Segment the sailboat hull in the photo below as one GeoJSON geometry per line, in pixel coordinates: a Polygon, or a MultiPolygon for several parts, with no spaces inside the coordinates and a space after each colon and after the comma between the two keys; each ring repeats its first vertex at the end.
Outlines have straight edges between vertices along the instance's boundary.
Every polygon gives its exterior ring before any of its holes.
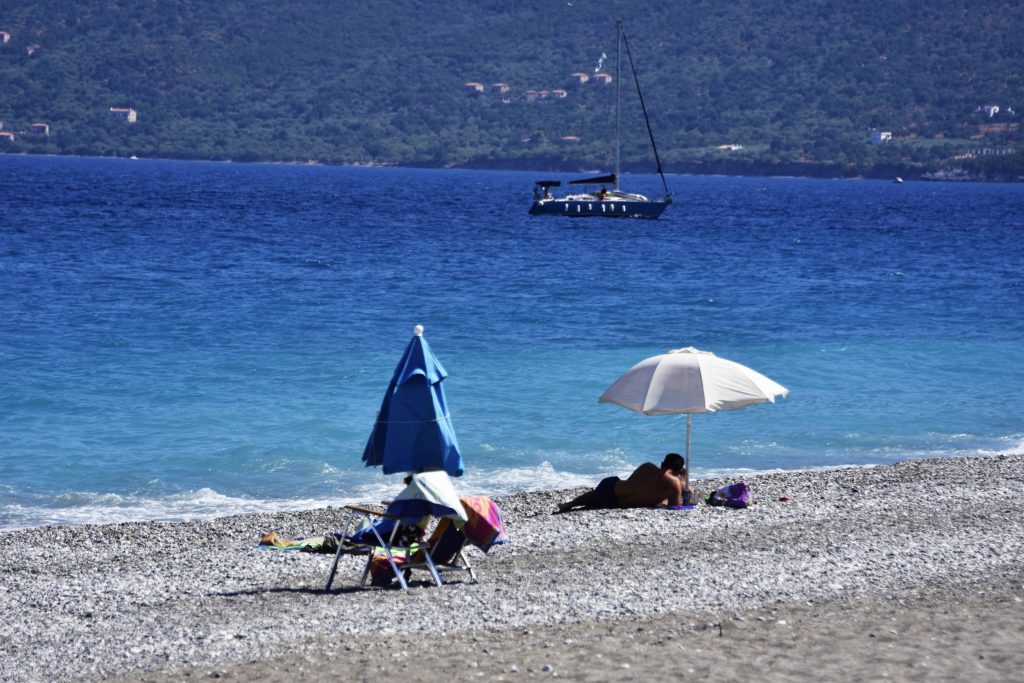
{"type": "Polygon", "coordinates": [[[529,211],[530,215],[556,215],[570,217],[644,218],[657,219],[671,202],[667,201],[593,200],[559,199],[546,199],[534,202],[529,211]]]}

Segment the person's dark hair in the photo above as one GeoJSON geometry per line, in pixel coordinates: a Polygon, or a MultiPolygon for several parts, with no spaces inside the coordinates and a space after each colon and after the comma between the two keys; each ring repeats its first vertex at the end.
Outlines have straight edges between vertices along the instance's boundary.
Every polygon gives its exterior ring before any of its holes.
{"type": "Polygon", "coordinates": [[[668,469],[677,474],[685,470],[685,460],[679,453],[670,453],[665,456],[662,465],[662,469],[668,469]]]}

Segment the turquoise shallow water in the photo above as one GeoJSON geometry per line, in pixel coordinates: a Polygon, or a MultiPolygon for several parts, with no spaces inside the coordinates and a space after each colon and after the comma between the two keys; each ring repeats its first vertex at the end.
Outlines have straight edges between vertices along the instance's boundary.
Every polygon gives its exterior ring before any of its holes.
{"type": "MultiPolygon", "coordinates": [[[[769,469],[799,469],[1017,450],[1024,441],[1024,186],[784,179],[670,177],[677,201],[659,222],[533,218],[526,214],[534,176],[526,173],[347,168],[0,156],[0,293],[0,528],[140,519],[177,519],[378,499],[398,490],[396,479],[361,467],[360,456],[389,376],[417,322],[450,374],[445,388],[467,468],[459,489],[491,493],[586,484],[684,447],[685,417],[643,417],[595,400],[632,363],[671,348],[694,345],[753,367],[792,390],[781,403],[693,418],[695,476],[769,469]]],[[[639,175],[630,184],[656,194],[658,179],[639,175]]]]}

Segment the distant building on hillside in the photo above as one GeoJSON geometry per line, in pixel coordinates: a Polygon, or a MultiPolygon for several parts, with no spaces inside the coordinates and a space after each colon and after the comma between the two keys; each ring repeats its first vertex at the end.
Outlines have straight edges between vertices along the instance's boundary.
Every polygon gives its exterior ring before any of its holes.
{"type": "Polygon", "coordinates": [[[555,89],[551,91],[551,97],[557,99],[563,99],[568,96],[568,92],[563,89],[555,89]]]}
{"type": "Polygon", "coordinates": [[[722,144],[717,146],[717,149],[723,151],[738,151],[743,149],[743,145],[739,144],[731,143],[729,144],[722,144]]]}
{"type": "Polygon", "coordinates": [[[604,85],[608,85],[612,83],[613,78],[610,74],[604,73],[596,73],[589,79],[596,84],[604,85]]]}
{"type": "Polygon", "coordinates": [[[490,89],[491,94],[505,94],[509,92],[509,88],[508,84],[501,82],[491,84],[490,89]]]}
{"type": "Polygon", "coordinates": [[[0,31],[0,45],[5,45],[9,42],[11,38],[11,33],[4,31],[0,31]]]}
{"type": "Polygon", "coordinates": [[[975,111],[980,112],[987,114],[990,119],[1000,112],[1000,108],[998,105],[983,105],[975,111]]]}
{"type": "Polygon", "coordinates": [[[532,103],[537,102],[540,98],[539,91],[535,90],[526,90],[526,103],[532,103]]]}
{"type": "Polygon", "coordinates": [[[30,129],[30,133],[34,135],[48,136],[50,133],[50,128],[48,124],[44,123],[32,123],[30,129]]]}
{"type": "Polygon", "coordinates": [[[37,44],[31,44],[26,49],[27,56],[31,56],[41,47],[37,44]]]}
{"type": "Polygon", "coordinates": [[[575,85],[585,85],[589,80],[589,75],[583,72],[575,72],[570,75],[570,82],[575,85]]]}
{"type": "Polygon", "coordinates": [[[874,144],[883,144],[891,141],[892,137],[892,133],[888,131],[873,131],[871,141],[874,144]]]}
{"type": "Polygon", "coordinates": [[[977,158],[981,156],[998,156],[1016,154],[1016,148],[1010,147],[1006,148],[981,148],[968,150],[956,155],[955,158],[959,160],[977,158]]]}
{"type": "Polygon", "coordinates": [[[572,135],[568,135],[560,138],[562,142],[570,144],[575,144],[579,143],[581,139],[579,136],[572,135]]]}
{"type": "Polygon", "coordinates": [[[11,132],[0,132],[0,141],[14,142],[15,138],[15,134],[11,132]]]}
{"type": "Polygon", "coordinates": [[[464,90],[467,94],[471,95],[475,95],[480,94],[484,92],[484,85],[480,83],[476,82],[468,82],[464,84],[464,90]]]}
{"type": "Polygon", "coordinates": [[[108,117],[123,119],[130,123],[134,124],[137,120],[137,112],[132,108],[125,108],[111,107],[108,112],[108,117]]]}

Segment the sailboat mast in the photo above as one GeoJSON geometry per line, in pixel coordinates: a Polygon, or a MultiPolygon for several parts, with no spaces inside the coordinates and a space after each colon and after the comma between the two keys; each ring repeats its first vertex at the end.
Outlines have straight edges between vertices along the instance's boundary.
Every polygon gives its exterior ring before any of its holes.
{"type": "Polygon", "coordinates": [[[621,145],[620,124],[620,104],[621,82],[621,55],[622,33],[622,21],[616,21],[616,70],[615,81],[616,91],[615,114],[616,136],[615,159],[615,166],[614,170],[615,180],[615,189],[619,191],[620,161],[620,149],[621,145]]]}
{"type": "Polygon", "coordinates": [[[626,51],[637,92],[655,159],[657,163],[657,171],[662,180],[666,196],[666,202],[671,204],[671,195],[664,176],[662,164],[658,153],[645,102],[641,91],[636,69],[625,33],[620,20],[618,23],[621,42],[625,45],[626,51]]]}

